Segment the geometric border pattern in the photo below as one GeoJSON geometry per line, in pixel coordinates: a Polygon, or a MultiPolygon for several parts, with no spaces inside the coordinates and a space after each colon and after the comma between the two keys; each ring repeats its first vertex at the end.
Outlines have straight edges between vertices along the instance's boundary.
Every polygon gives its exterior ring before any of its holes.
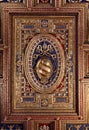
{"type": "MultiPolygon", "coordinates": [[[[35,112],[35,111],[39,113],[39,111],[44,113],[51,110],[55,113],[55,110],[52,109],[55,108],[57,113],[58,112],[63,111],[68,112],[66,111],[70,112],[70,110],[75,113],[76,109],[75,105],[76,99],[75,87],[77,84],[77,78],[75,82],[76,74],[76,70],[75,72],[76,66],[76,58],[77,60],[76,51],[76,36],[75,38],[76,25],[75,20],[76,22],[76,16],[72,15],[69,17],[64,14],[62,18],[59,12],[59,17],[58,15],[53,18],[49,16],[35,16],[37,17],[31,16],[31,17],[27,15],[20,16],[16,15],[13,16],[13,27],[11,27],[13,31],[12,33],[15,40],[12,40],[11,51],[11,56],[12,54],[11,61],[11,67],[14,69],[11,69],[11,80],[14,81],[10,83],[12,89],[12,93],[15,95],[12,94],[12,105],[13,111],[18,111],[16,110],[20,111],[18,112],[26,110],[26,112],[35,112]],[[46,89],[42,88],[45,85],[38,86],[40,85],[38,81],[34,78],[33,70],[31,66],[33,57],[33,55],[35,48],[38,44],[40,39],[42,40],[44,39],[48,40],[48,38],[50,42],[54,47],[57,53],[58,59],[58,63],[59,63],[61,59],[61,66],[57,68],[58,69],[57,74],[59,76],[57,80],[54,85],[55,78],[50,84],[47,85],[52,86],[46,89]],[[39,88],[40,91],[36,92],[34,88],[39,88]],[[74,32],[72,35],[72,30],[74,30],[74,32]],[[32,81],[32,80],[34,79],[34,85],[32,81]],[[23,92],[21,96],[21,91],[23,91],[23,92]],[[43,93],[46,91],[48,93],[43,93]],[[25,59],[25,64],[24,61],[24,57],[25,59]],[[31,86],[35,86],[36,87],[31,87],[31,86]],[[42,95],[40,92],[43,92],[42,95]],[[59,55],[58,53],[60,53],[60,57],[59,55]],[[65,57],[64,59],[64,55],[65,53],[65,57]],[[25,79],[25,75],[26,73],[26,77],[25,79]],[[59,70],[60,68],[61,67],[61,70],[59,70]],[[69,36],[68,34],[69,31],[69,36]],[[30,72],[30,77],[29,75],[30,72]]],[[[34,54],[34,58],[38,55],[36,53],[36,56],[34,54]]]]}

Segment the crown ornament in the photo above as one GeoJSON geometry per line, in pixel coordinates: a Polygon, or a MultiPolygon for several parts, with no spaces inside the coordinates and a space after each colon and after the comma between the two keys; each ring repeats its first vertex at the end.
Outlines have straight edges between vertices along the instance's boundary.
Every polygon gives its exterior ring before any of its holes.
{"type": "Polygon", "coordinates": [[[52,51],[53,49],[51,45],[47,45],[44,41],[43,45],[38,45],[37,50],[39,53],[46,54],[52,51]]]}

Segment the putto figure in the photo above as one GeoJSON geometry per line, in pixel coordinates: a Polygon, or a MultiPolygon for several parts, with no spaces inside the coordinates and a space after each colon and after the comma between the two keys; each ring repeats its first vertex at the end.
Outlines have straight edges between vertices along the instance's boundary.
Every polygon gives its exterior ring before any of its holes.
{"type": "Polygon", "coordinates": [[[50,130],[49,127],[50,126],[42,125],[44,126],[40,126],[40,130],[50,130]]]}

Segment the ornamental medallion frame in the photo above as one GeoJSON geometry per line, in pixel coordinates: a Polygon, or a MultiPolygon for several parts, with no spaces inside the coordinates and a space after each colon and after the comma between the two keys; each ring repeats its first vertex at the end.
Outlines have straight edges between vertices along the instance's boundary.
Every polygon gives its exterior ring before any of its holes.
{"type": "MultiPolygon", "coordinates": [[[[27,78],[29,83],[34,85],[31,86],[35,88],[33,89],[35,89],[39,92],[44,93],[50,93],[54,90],[56,89],[56,88],[60,83],[63,77],[65,69],[65,60],[63,50],[59,42],[53,35],[49,34],[37,34],[37,35],[33,37],[27,47],[25,53],[26,51],[25,55],[24,68],[25,74],[27,78]],[[45,80],[43,83],[44,78],[43,77],[40,85],[40,82],[36,81],[34,73],[34,69],[38,68],[36,66],[33,70],[32,67],[32,60],[36,58],[36,59],[39,58],[38,62],[37,66],[38,65],[40,60],[45,58],[46,58],[47,61],[47,59],[50,55],[49,51],[50,52],[53,49],[52,44],[55,48],[57,53],[57,56],[53,53],[51,54],[53,58],[52,58],[54,63],[50,62],[51,66],[56,62],[57,65],[57,60],[60,62],[61,63],[58,65],[57,74],[58,77],[56,77],[51,79],[50,77],[50,81],[51,80],[49,84],[45,83],[45,80]],[[39,52],[39,55],[37,53],[33,55],[34,49],[36,49],[37,46],[37,52],[39,52]],[[45,42],[42,45],[42,46],[38,44],[40,43],[38,42],[45,42]],[[60,61],[60,56],[63,59],[60,61]],[[41,57],[39,57],[40,53],[41,53],[41,57]],[[33,76],[33,81],[29,79],[32,79],[33,76]],[[50,45],[46,45],[46,43],[48,44],[50,45]],[[60,67],[61,65],[61,69],[59,69],[60,67]],[[60,76],[59,74],[58,72],[60,72],[60,76]],[[53,79],[54,81],[54,82],[52,81],[53,79]],[[56,58],[57,57],[58,57],[58,59],[56,58]],[[59,53],[60,51],[60,55],[59,53]],[[55,61],[54,59],[56,59],[55,61]],[[40,48],[41,47],[43,48],[40,48]]],[[[50,69],[50,66],[45,65],[44,64],[42,68],[43,69],[45,69],[44,71],[44,72],[46,71],[46,75],[47,73],[47,71],[46,70],[47,69],[51,70],[53,74],[54,72],[55,71],[57,66],[54,67],[54,70],[52,66],[50,69]],[[43,67],[47,67],[46,69],[45,68],[43,68],[43,67]]],[[[40,75],[40,77],[41,77],[41,74],[38,73],[38,75],[40,75]]],[[[41,63],[40,70],[42,65],[41,63]]],[[[38,77],[39,81],[41,78],[39,78],[38,77]]],[[[36,75],[37,75],[37,74],[35,71],[36,75]]],[[[47,80],[47,78],[44,79],[47,80]]],[[[35,61],[36,63],[36,60],[35,61]]],[[[48,63],[49,65],[49,62],[48,63]]]]}

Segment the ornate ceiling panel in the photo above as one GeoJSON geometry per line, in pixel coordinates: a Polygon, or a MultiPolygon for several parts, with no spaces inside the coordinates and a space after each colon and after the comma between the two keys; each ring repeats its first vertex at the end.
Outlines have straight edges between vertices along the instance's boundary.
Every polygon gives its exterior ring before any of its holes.
{"type": "Polygon", "coordinates": [[[75,50],[76,48],[76,44],[74,45],[76,37],[74,32],[72,36],[72,30],[76,31],[76,17],[74,16],[58,16],[50,17],[45,16],[31,17],[27,16],[23,17],[14,16],[13,19],[13,24],[14,28],[13,39],[15,39],[15,41],[13,41],[12,48],[13,49],[12,54],[11,67],[12,65],[13,69],[11,73],[12,75],[13,84],[11,85],[13,90],[12,90],[14,94],[12,99],[13,105],[13,109],[29,109],[29,113],[30,112],[32,108],[34,112],[38,108],[40,112],[44,107],[44,112],[46,111],[50,111],[50,109],[55,112],[55,109],[60,112],[60,109],[64,111],[68,111],[65,109],[76,111],[75,108],[75,101],[76,99],[74,95],[76,95],[75,88],[77,81],[75,81],[76,73],[75,68],[76,70],[76,61],[77,59],[75,50]]]}
{"type": "Polygon", "coordinates": [[[52,0],[38,0],[32,1],[28,0],[22,4],[13,2],[4,3],[0,3],[1,13],[1,17],[0,56],[0,114],[0,123],[1,121],[0,128],[5,129],[34,130],[66,130],[77,129],[81,130],[84,129],[88,129],[89,126],[88,121],[89,120],[87,116],[89,107],[88,102],[89,96],[89,63],[89,47],[88,42],[84,42],[87,38],[87,4],[79,3],[85,1],[67,1],[68,3],[66,5],[66,1],[52,0]]]}

